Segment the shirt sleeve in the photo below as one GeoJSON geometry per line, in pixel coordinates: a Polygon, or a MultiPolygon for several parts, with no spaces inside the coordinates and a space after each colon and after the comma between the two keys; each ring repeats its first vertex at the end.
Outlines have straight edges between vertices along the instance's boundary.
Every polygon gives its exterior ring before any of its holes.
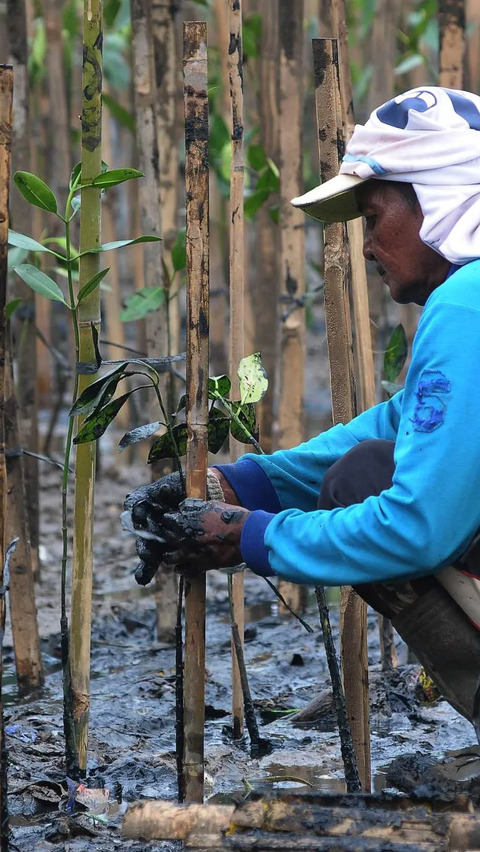
{"type": "Polygon", "coordinates": [[[217,466],[225,476],[246,509],[260,509],[272,513],[291,508],[296,508],[308,513],[316,508],[324,476],[331,465],[361,441],[376,438],[395,440],[400,416],[403,392],[402,390],[390,400],[374,407],[356,417],[346,426],[340,424],[292,449],[278,451],[269,455],[246,454],[234,464],[217,466]]]}
{"type": "Polygon", "coordinates": [[[260,524],[254,511],[245,524],[242,539],[246,563],[265,571],[265,557],[276,574],[292,582],[337,585],[406,579],[431,573],[447,565],[465,549],[480,524],[480,395],[478,391],[480,371],[480,310],[436,301],[425,308],[417,332],[404,393],[358,417],[346,427],[336,427],[322,436],[286,453],[256,460],[266,469],[282,503],[292,505],[260,524]],[[312,510],[325,468],[357,441],[376,436],[396,439],[393,487],[358,504],[330,511],[312,510]],[[253,548],[251,532],[255,524],[263,536],[263,545],[258,535],[253,548]],[[288,497],[290,484],[293,497],[288,497]]]}

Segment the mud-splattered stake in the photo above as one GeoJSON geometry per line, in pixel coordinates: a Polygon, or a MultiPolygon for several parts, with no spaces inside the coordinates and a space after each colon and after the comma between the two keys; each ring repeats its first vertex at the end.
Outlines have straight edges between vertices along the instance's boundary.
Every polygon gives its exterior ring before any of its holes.
{"type": "Polygon", "coordinates": [[[175,726],[178,800],[181,804],[185,798],[183,769],[184,739],[184,680],[183,657],[183,635],[182,612],[184,593],[184,578],[180,575],[178,586],[175,638],[175,662],[176,666],[175,675],[175,726]]]}
{"type": "MultiPolygon", "coordinates": [[[[305,356],[305,260],[304,256],[305,234],[305,214],[291,205],[291,199],[303,192],[303,148],[302,144],[304,79],[303,75],[304,55],[303,47],[305,3],[301,0],[283,0],[279,6],[280,66],[280,129],[279,138],[280,194],[281,300],[280,349],[280,394],[278,420],[278,448],[285,449],[299,445],[304,439],[303,401],[305,356]]],[[[279,589],[293,609],[301,612],[305,602],[305,587],[279,580],[279,589]]]]}
{"type": "MultiPolygon", "coordinates": [[[[4,563],[6,554],[5,529],[6,505],[6,467],[4,421],[3,416],[5,396],[6,312],[7,268],[9,213],[9,195],[11,160],[13,88],[13,70],[11,66],[0,65],[0,586],[3,592],[0,596],[0,627],[4,625],[6,604],[4,590],[4,563]]],[[[0,652],[0,847],[2,852],[8,852],[8,828],[6,754],[5,750],[2,693],[1,689],[3,665],[0,652]]]]}
{"type": "Polygon", "coordinates": [[[316,587],[315,590],[324,642],[325,651],[332,685],[332,689],[337,717],[347,791],[351,793],[361,792],[361,784],[349,720],[347,712],[345,698],[335,646],[333,639],[328,607],[324,587],[316,587]]]}
{"type": "MultiPolygon", "coordinates": [[[[349,283],[349,258],[345,224],[330,223],[324,225],[324,274],[325,316],[330,373],[333,423],[347,423],[356,415],[356,407],[349,283]]],[[[362,786],[365,791],[370,791],[371,776],[368,689],[368,674],[366,606],[349,586],[341,590],[341,640],[342,666],[347,712],[350,721],[362,786]]],[[[322,183],[337,174],[343,147],[342,121],[339,81],[338,43],[336,39],[313,39],[313,56],[320,167],[322,183]]]]}
{"type": "MultiPolygon", "coordinates": [[[[231,138],[232,152],[230,180],[229,302],[230,306],[229,371],[232,383],[233,399],[240,397],[237,373],[237,367],[244,354],[244,213],[243,209],[244,181],[243,55],[242,46],[242,0],[227,0],[229,16],[228,70],[229,75],[232,134],[231,138]]],[[[242,686],[235,648],[235,640],[232,635],[232,700],[233,732],[234,738],[240,738],[243,734],[244,720],[242,686]]],[[[237,625],[239,639],[243,648],[244,634],[244,576],[242,571],[233,575],[229,590],[231,597],[232,619],[237,625]]],[[[230,435],[230,460],[234,463],[243,452],[242,446],[230,435]]]]}
{"type": "Polygon", "coordinates": [[[465,31],[465,0],[440,0],[438,7],[439,21],[439,85],[448,88],[463,89],[464,64],[466,44],[465,31]]]}
{"type": "MultiPolygon", "coordinates": [[[[209,339],[209,195],[207,53],[207,25],[203,22],[185,22],[183,38],[185,133],[186,242],[187,264],[187,307],[186,418],[188,431],[186,467],[188,496],[205,499],[208,458],[208,361],[209,339]]],[[[189,802],[202,802],[204,788],[205,640],[206,578],[202,575],[185,581],[185,653],[184,676],[184,739],[183,772],[185,800],[189,802]]]]}
{"type": "MultiPolygon", "coordinates": [[[[90,657],[93,557],[93,523],[96,441],[77,445],[75,472],[75,489],[70,648],[70,666],[76,745],[80,772],[85,773],[87,762],[88,725],[90,701],[90,657]]],[[[81,119],[81,166],[82,182],[90,180],[102,171],[101,146],[102,106],[102,28],[103,0],[85,0],[83,22],[82,108],[81,119]]],[[[100,253],[93,251],[101,244],[101,188],[89,186],[81,190],[80,251],[85,253],[80,257],[78,291],[99,271],[100,253]]],[[[79,362],[91,366],[97,362],[97,356],[94,332],[100,332],[100,290],[98,286],[80,302],[78,313],[79,341],[79,362]]],[[[95,378],[95,372],[79,375],[78,394],[82,393],[95,378]]],[[[78,429],[82,423],[79,417],[78,429]]]]}

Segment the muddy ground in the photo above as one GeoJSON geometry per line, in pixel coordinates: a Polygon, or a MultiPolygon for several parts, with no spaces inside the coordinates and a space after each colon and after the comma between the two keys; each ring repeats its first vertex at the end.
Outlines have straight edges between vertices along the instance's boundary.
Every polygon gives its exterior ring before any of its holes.
{"type": "MultiPolygon", "coordinates": [[[[5,698],[12,840],[13,850],[67,850],[71,852],[125,850],[175,850],[176,844],[121,841],[120,826],[125,804],[138,798],[176,798],[174,718],[174,647],[156,641],[154,593],[152,588],[141,589],[134,582],[135,555],[133,539],[119,529],[119,512],[125,493],[146,480],[144,466],[103,470],[97,488],[90,752],[87,790],[76,790],[64,779],[59,624],[60,509],[59,472],[51,467],[42,472],[42,572],[38,592],[38,610],[46,673],[45,687],[40,698],[17,700],[11,646],[7,633],[5,698]]],[[[251,687],[262,724],[261,733],[271,741],[272,753],[256,760],[250,758],[248,743],[234,744],[229,736],[230,678],[231,662],[226,577],[214,571],[209,576],[207,646],[206,796],[240,791],[248,795],[249,785],[269,791],[276,786],[308,784],[324,790],[343,790],[342,767],[335,721],[327,714],[318,722],[294,726],[288,717],[279,717],[276,711],[303,707],[319,692],[329,687],[323,645],[313,597],[309,598],[307,618],[315,630],[312,636],[293,618],[280,618],[270,589],[262,579],[246,572],[247,633],[246,656],[251,687]]],[[[473,728],[443,701],[427,706],[419,703],[416,692],[417,666],[406,664],[407,649],[396,637],[400,667],[389,680],[380,674],[377,617],[369,614],[369,648],[371,668],[372,758],[375,790],[398,784],[405,789],[422,781],[426,764],[443,759],[447,750],[467,748],[461,765],[471,767],[468,748],[475,742],[473,728]],[[409,779],[397,773],[388,778],[386,768],[398,755],[417,754],[409,779]]],[[[337,626],[338,613],[332,608],[332,620],[337,626]]]]}

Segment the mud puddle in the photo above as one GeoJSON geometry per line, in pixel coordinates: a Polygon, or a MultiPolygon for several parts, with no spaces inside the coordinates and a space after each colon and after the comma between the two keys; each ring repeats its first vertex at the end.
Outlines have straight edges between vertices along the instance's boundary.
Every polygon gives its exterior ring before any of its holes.
{"type": "MultiPolygon", "coordinates": [[[[41,852],[49,850],[109,852],[115,849],[176,851],[178,844],[123,841],[120,836],[121,817],[128,802],[141,798],[176,799],[174,711],[174,648],[156,639],[153,591],[137,587],[133,581],[135,558],[133,541],[121,531],[117,516],[125,493],[146,479],[143,467],[104,473],[98,484],[90,732],[90,760],[84,790],[65,779],[63,760],[62,697],[58,622],[59,534],[58,478],[49,471],[45,477],[42,500],[44,565],[38,592],[39,619],[46,667],[46,683],[41,697],[18,700],[8,634],[6,638],[4,695],[9,772],[12,850],[41,852]]],[[[320,629],[312,598],[305,618],[316,629],[312,636],[293,618],[281,618],[272,592],[262,579],[246,573],[247,621],[245,655],[262,734],[272,742],[272,753],[256,761],[250,758],[248,742],[234,743],[229,735],[231,659],[226,576],[212,572],[208,580],[205,789],[207,797],[240,791],[247,797],[252,788],[270,790],[287,786],[343,791],[343,773],[336,725],[329,709],[328,680],[320,629]],[[317,714],[298,723],[288,711],[303,709],[317,693],[322,693],[317,714]]],[[[405,664],[406,650],[399,641],[397,650],[403,665],[388,681],[380,672],[377,616],[369,616],[369,646],[371,667],[372,759],[375,790],[390,787],[395,779],[385,769],[394,759],[414,752],[430,763],[441,760],[448,750],[470,749],[475,742],[474,729],[444,702],[431,706],[420,706],[415,691],[417,668],[405,664]]],[[[338,612],[332,607],[332,622],[337,632],[338,612]]],[[[397,772],[396,783],[405,784],[405,775],[397,772]]]]}

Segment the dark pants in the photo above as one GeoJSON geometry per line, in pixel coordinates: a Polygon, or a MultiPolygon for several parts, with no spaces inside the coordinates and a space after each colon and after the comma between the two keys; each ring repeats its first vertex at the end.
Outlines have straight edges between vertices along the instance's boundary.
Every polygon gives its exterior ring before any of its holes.
{"type": "MultiPolygon", "coordinates": [[[[355,590],[376,611],[391,619],[397,631],[411,648],[448,701],[467,718],[472,719],[474,698],[480,673],[480,632],[470,622],[463,611],[437,581],[434,574],[409,581],[356,585],[355,590]]],[[[392,486],[394,442],[382,440],[369,440],[359,444],[347,453],[331,467],[324,478],[318,504],[319,508],[330,510],[363,502],[369,496],[378,495],[392,486]]]]}

